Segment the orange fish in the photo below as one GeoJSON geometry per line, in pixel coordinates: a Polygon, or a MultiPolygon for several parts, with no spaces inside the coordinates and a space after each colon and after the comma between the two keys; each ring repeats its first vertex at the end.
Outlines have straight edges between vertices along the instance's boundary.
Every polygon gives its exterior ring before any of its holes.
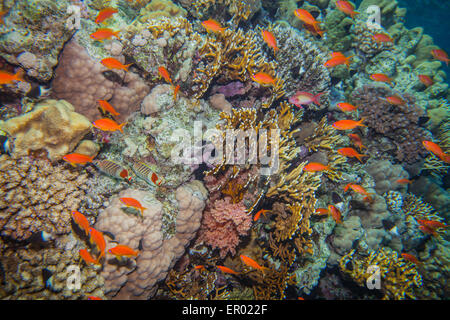
{"type": "Polygon", "coordinates": [[[219,268],[222,272],[232,274],[237,275],[240,274],[231,269],[227,267],[223,266],[217,266],[217,268],[219,268]]]}
{"type": "Polygon", "coordinates": [[[253,220],[256,221],[259,219],[261,214],[263,214],[265,218],[267,216],[264,214],[270,210],[266,210],[262,209],[256,213],[253,220]]]}
{"type": "Polygon", "coordinates": [[[89,156],[77,153],[71,153],[73,154],[68,154],[64,156],[63,155],[63,160],[69,163],[74,167],[76,167],[76,163],[77,164],[83,165],[89,162],[92,162],[94,158],[94,156],[91,157],[89,156]]]}
{"type": "Polygon", "coordinates": [[[215,20],[211,19],[204,21],[201,23],[204,28],[209,32],[219,33],[224,31],[226,28],[227,27],[222,27],[220,23],[215,20]]]}
{"type": "Polygon", "coordinates": [[[442,228],[447,228],[447,225],[443,224],[442,222],[431,220],[417,220],[418,223],[422,225],[427,227],[427,228],[435,230],[435,229],[442,228]]]}
{"type": "Polygon", "coordinates": [[[390,96],[385,98],[385,100],[389,103],[393,105],[402,106],[400,105],[405,105],[406,103],[403,99],[397,96],[390,96]]]}
{"type": "Polygon", "coordinates": [[[350,3],[349,1],[337,0],[336,2],[336,6],[338,9],[339,10],[344,13],[351,16],[352,20],[353,19],[355,15],[360,14],[359,12],[354,11],[355,7],[354,4],[350,3]]]}
{"type": "Polygon", "coordinates": [[[113,69],[122,70],[128,71],[129,66],[133,65],[131,64],[133,63],[125,65],[123,64],[118,60],[114,58],[106,58],[100,61],[106,67],[109,69],[113,69]]]}
{"type": "Polygon", "coordinates": [[[375,193],[369,193],[361,186],[356,184],[348,183],[344,188],[344,192],[347,192],[349,189],[350,188],[355,192],[367,196],[363,199],[371,202],[372,202],[372,199],[370,195],[375,193]]]}
{"type": "Polygon", "coordinates": [[[103,238],[103,233],[91,227],[89,230],[90,236],[90,242],[94,244],[95,243],[100,253],[97,260],[98,262],[103,255],[104,257],[106,247],[106,243],[104,237],[103,238]]]}
{"type": "Polygon", "coordinates": [[[306,300],[302,297],[298,297],[298,300],[306,300]]]}
{"type": "Polygon", "coordinates": [[[393,40],[389,35],[378,33],[380,34],[374,34],[372,37],[372,39],[376,41],[378,43],[383,43],[388,42],[392,43],[393,41],[393,40]]]}
{"type": "Polygon", "coordinates": [[[367,157],[367,155],[361,154],[358,153],[355,149],[348,147],[346,148],[342,148],[337,150],[340,154],[345,156],[348,157],[355,157],[362,163],[361,157],[367,157]]]}
{"type": "Polygon", "coordinates": [[[171,84],[173,84],[172,80],[168,71],[165,67],[162,66],[158,68],[158,72],[161,77],[165,79],[165,81],[171,84]]]}
{"type": "Polygon", "coordinates": [[[401,253],[401,255],[404,259],[413,263],[416,264],[416,265],[420,263],[417,258],[413,255],[405,253],[401,253]]]}
{"type": "Polygon", "coordinates": [[[412,182],[411,180],[407,179],[400,179],[396,180],[397,183],[402,184],[411,184],[412,182]]]}
{"type": "Polygon", "coordinates": [[[0,70],[0,86],[5,84],[9,84],[15,82],[13,81],[18,81],[25,82],[25,81],[22,77],[22,73],[23,73],[20,69],[16,74],[12,74],[8,72],[0,70]]]}
{"type": "Polygon", "coordinates": [[[324,31],[320,30],[319,26],[320,22],[315,19],[307,10],[301,9],[296,9],[294,12],[295,16],[301,20],[301,21],[307,25],[311,25],[314,29],[319,35],[323,36],[324,31]]]}
{"type": "Polygon", "coordinates": [[[102,298],[95,296],[90,296],[89,295],[88,300],[104,300],[102,298]]]}
{"type": "Polygon", "coordinates": [[[317,172],[321,171],[330,170],[330,167],[326,165],[320,164],[322,163],[313,162],[309,162],[308,164],[304,166],[303,170],[309,172],[317,172]]]}
{"type": "Polygon", "coordinates": [[[272,47],[274,51],[276,52],[280,49],[277,46],[277,42],[275,37],[274,36],[271,32],[266,30],[262,30],[262,35],[263,39],[271,49],[272,47]]]}
{"type": "Polygon", "coordinates": [[[271,84],[269,85],[274,85],[275,83],[275,79],[271,76],[268,74],[264,72],[259,72],[261,73],[254,74],[252,77],[253,80],[259,84],[265,86],[271,84]]]}
{"type": "Polygon", "coordinates": [[[342,223],[341,216],[342,218],[341,212],[335,206],[331,205],[328,206],[329,211],[331,214],[333,218],[338,224],[342,223]]]}
{"type": "Polygon", "coordinates": [[[440,61],[445,62],[448,67],[448,63],[450,60],[446,52],[440,49],[434,49],[436,50],[432,50],[431,53],[434,58],[440,61]]]}
{"type": "Polygon", "coordinates": [[[198,265],[194,267],[194,269],[202,271],[206,271],[206,267],[205,269],[204,265],[198,265]]]}
{"type": "Polygon", "coordinates": [[[129,258],[134,256],[134,257],[138,256],[139,252],[140,251],[136,251],[129,247],[125,245],[118,245],[108,250],[108,254],[109,253],[116,256],[117,257],[125,257],[129,258]]]}
{"type": "Polygon", "coordinates": [[[128,207],[132,207],[137,209],[140,210],[142,215],[145,213],[143,213],[147,208],[142,207],[141,203],[137,200],[133,198],[123,197],[125,198],[120,198],[119,200],[128,207]]]}
{"type": "Polygon", "coordinates": [[[114,14],[118,12],[118,10],[117,9],[108,7],[100,11],[97,16],[95,22],[96,23],[98,24],[103,22],[114,14]]]}
{"type": "Polygon", "coordinates": [[[123,133],[123,129],[121,128],[127,123],[119,124],[121,125],[118,124],[113,120],[107,118],[103,118],[93,122],[93,126],[103,131],[111,131],[113,132],[118,130],[123,133]]]}
{"type": "Polygon", "coordinates": [[[324,66],[328,68],[334,67],[345,64],[349,69],[350,62],[350,58],[353,56],[347,57],[345,57],[342,53],[338,52],[334,52],[333,54],[332,52],[332,58],[328,60],[328,61],[324,63],[324,66]]]}
{"type": "Polygon", "coordinates": [[[350,120],[341,120],[333,123],[332,125],[335,129],[340,130],[350,130],[360,126],[366,127],[367,126],[361,123],[366,119],[364,118],[363,117],[360,121],[350,120]]]}
{"type": "Polygon", "coordinates": [[[392,83],[392,79],[387,76],[388,75],[382,74],[374,74],[370,75],[370,78],[375,81],[380,82],[388,82],[390,84],[392,83]]]}
{"type": "Polygon", "coordinates": [[[361,148],[365,148],[368,149],[362,144],[362,140],[361,137],[357,134],[348,134],[348,135],[352,140],[355,145],[358,146],[360,151],[363,149],[361,148]]]}
{"type": "Polygon", "coordinates": [[[87,265],[94,264],[98,264],[98,260],[94,259],[90,253],[85,249],[80,249],[79,252],[81,258],[85,261],[87,265]]]}
{"type": "Polygon", "coordinates": [[[447,163],[450,163],[450,154],[448,154],[444,153],[440,146],[435,143],[431,141],[426,141],[426,140],[422,142],[424,147],[430,152],[437,156],[438,157],[443,161],[447,163]]]}
{"type": "Polygon", "coordinates": [[[100,28],[95,32],[91,34],[90,33],[90,38],[91,38],[98,41],[103,42],[103,40],[110,39],[113,37],[119,38],[118,33],[119,35],[120,31],[113,31],[112,29],[106,28],[100,28]]]}
{"type": "Polygon", "coordinates": [[[120,115],[113,107],[112,105],[105,100],[98,100],[100,107],[104,112],[108,112],[114,116],[116,116],[120,115]]]}
{"type": "Polygon", "coordinates": [[[86,217],[81,213],[77,211],[72,211],[72,217],[74,221],[81,229],[85,231],[86,235],[89,235],[89,232],[90,224],[86,217]]]}
{"type": "Polygon", "coordinates": [[[345,112],[349,112],[357,110],[357,107],[352,105],[348,103],[338,103],[337,106],[341,111],[345,112]]]}
{"type": "Polygon", "coordinates": [[[250,258],[244,255],[240,255],[240,257],[244,264],[251,267],[255,269],[261,270],[264,274],[264,270],[269,270],[267,269],[269,268],[260,266],[257,262],[250,258]]]}
{"type": "Polygon", "coordinates": [[[176,101],[177,95],[180,89],[180,85],[177,85],[174,89],[174,94],[173,98],[174,96],[174,101],[176,101]]]}
{"type": "Polygon", "coordinates": [[[435,237],[437,236],[437,234],[435,230],[423,225],[420,225],[419,228],[423,233],[428,234],[435,237]]]}
{"type": "Polygon", "coordinates": [[[418,76],[420,81],[427,87],[431,86],[434,83],[430,76],[424,75],[420,75],[418,76]]]}
{"type": "Polygon", "coordinates": [[[315,214],[320,215],[328,215],[329,213],[329,209],[325,208],[318,208],[315,210],[315,214]]]}

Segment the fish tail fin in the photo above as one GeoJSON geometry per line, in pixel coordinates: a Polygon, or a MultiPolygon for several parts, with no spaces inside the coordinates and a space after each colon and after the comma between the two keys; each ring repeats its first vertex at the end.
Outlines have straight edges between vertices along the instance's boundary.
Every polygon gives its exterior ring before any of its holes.
{"type": "Polygon", "coordinates": [[[367,119],[364,117],[362,118],[361,119],[358,123],[360,126],[366,127],[368,126],[363,124],[363,122],[367,119]]]}
{"type": "Polygon", "coordinates": [[[22,69],[19,69],[14,75],[14,80],[24,82],[26,81],[24,80],[23,77],[25,73],[22,69]]]}
{"type": "Polygon", "coordinates": [[[450,154],[447,154],[443,153],[441,159],[443,162],[450,163],[450,154]]]}
{"type": "Polygon", "coordinates": [[[131,64],[124,65],[124,70],[127,71],[128,71],[128,69],[132,64],[133,66],[133,63],[129,63],[131,64]]]}
{"type": "Polygon", "coordinates": [[[119,29],[118,31],[114,32],[113,33],[116,38],[120,40],[120,39],[119,35],[120,31],[119,29]]]}
{"type": "Polygon", "coordinates": [[[360,12],[354,11],[353,11],[351,15],[351,17],[353,20],[355,16],[359,14],[360,14],[360,12]]]}
{"type": "Polygon", "coordinates": [[[320,106],[320,99],[321,95],[325,94],[325,92],[322,92],[318,94],[313,97],[312,99],[314,103],[320,106]]]}
{"type": "Polygon", "coordinates": [[[358,160],[362,163],[363,163],[362,159],[360,158],[365,157],[369,156],[364,154],[360,154],[356,156],[358,160]]]}
{"type": "Polygon", "coordinates": [[[122,127],[126,125],[128,123],[126,122],[124,123],[123,123],[119,125],[119,129],[118,130],[122,133],[124,133],[122,127]]]}

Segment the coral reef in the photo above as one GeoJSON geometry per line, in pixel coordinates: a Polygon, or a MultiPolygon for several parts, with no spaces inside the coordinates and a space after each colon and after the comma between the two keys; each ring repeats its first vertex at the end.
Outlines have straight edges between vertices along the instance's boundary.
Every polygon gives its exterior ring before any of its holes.
{"type": "Polygon", "coordinates": [[[70,171],[61,166],[52,166],[48,161],[23,157],[19,159],[14,159],[2,154],[0,161],[0,172],[1,176],[0,183],[0,225],[1,235],[16,240],[25,240],[34,234],[42,231],[56,235],[68,233],[71,228],[71,211],[78,209],[85,196],[85,183],[88,175],[70,171]]]}
{"type": "Polygon", "coordinates": [[[21,156],[26,155],[30,152],[44,149],[47,153],[47,157],[53,161],[61,159],[63,156],[71,152],[85,135],[89,132],[92,126],[86,117],[74,111],[74,107],[66,101],[62,100],[44,100],[36,105],[32,111],[25,114],[0,123],[0,128],[8,133],[15,139],[14,144],[14,156],[21,156]]]}

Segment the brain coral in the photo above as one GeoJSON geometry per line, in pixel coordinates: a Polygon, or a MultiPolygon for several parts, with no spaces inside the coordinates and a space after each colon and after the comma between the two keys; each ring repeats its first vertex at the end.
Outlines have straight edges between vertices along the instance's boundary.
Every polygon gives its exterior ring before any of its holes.
{"type": "Polygon", "coordinates": [[[154,195],[150,192],[128,189],[121,192],[118,197],[113,198],[110,205],[99,215],[95,228],[114,235],[114,241],[127,245],[134,249],[140,249],[140,253],[134,265],[128,266],[116,265],[113,260],[107,262],[102,273],[105,279],[106,290],[109,295],[117,299],[147,299],[155,294],[157,282],[164,279],[169,271],[184,252],[185,247],[194,236],[199,227],[207,192],[199,181],[194,181],[176,189],[175,196],[178,203],[178,215],[176,219],[176,234],[169,239],[165,239],[164,235],[161,230],[162,224],[163,204],[155,199],[154,195]],[[148,209],[144,211],[143,218],[128,214],[122,210],[122,205],[119,200],[120,197],[132,197],[140,201],[143,206],[148,209]]]}
{"type": "Polygon", "coordinates": [[[53,234],[64,234],[69,232],[71,228],[71,211],[77,209],[85,196],[84,186],[88,175],[70,171],[61,166],[53,166],[46,160],[33,160],[28,157],[24,157],[17,160],[2,154],[0,158],[0,234],[16,240],[25,240],[36,232],[43,231],[53,234]]]}
{"type": "Polygon", "coordinates": [[[6,122],[0,123],[0,127],[15,138],[14,145],[14,156],[26,155],[30,151],[45,149],[48,153],[47,157],[52,161],[61,159],[66,154],[71,152],[92,127],[88,119],[82,115],[74,112],[74,107],[66,101],[62,100],[45,100],[36,105],[32,111],[11,119],[6,122]]]}

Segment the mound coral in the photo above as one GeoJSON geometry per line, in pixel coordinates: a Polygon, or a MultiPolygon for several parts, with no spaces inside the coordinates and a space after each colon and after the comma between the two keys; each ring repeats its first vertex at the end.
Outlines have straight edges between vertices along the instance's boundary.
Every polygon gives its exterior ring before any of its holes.
{"type": "Polygon", "coordinates": [[[220,249],[220,257],[223,258],[229,253],[234,256],[236,252],[236,248],[240,241],[240,237],[247,235],[252,223],[251,217],[246,211],[246,207],[241,203],[232,203],[230,197],[226,197],[223,199],[219,199],[212,203],[204,213],[201,228],[200,227],[197,243],[202,241],[206,244],[209,245],[214,249],[220,249]]]}
{"type": "Polygon", "coordinates": [[[141,102],[149,91],[148,87],[139,76],[129,71],[124,75],[115,73],[110,71],[99,62],[90,57],[86,49],[79,45],[75,40],[71,40],[65,47],[62,53],[59,64],[55,71],[51,96],[60,99],[66,100],[72,104],[77,112],[86,116],[89,120],[94,121],[102,116],[98,108],[98,100],[108,100],[119,114],[118,120],[123,121],[132,113],[138,110],[141,102]]]}
{"type": "Polygon", "coordinates": [[[0,124],[0,128],[10,134],[15,139],[14,144],[14,156],[21,156],[26,155],[31,151],[46,150],[48,154],[48,158],[53,161],[61,159],[65,155],[71,152],[85,135],[89,132],[92,126],[88,119],[79,113],[74,112],[74,107],[66,101],[62,100],[45,100],[42,102],[38,103],[32,111],[11,119],[0,124]]]}
{"type": "Polygon", "coordinates": [[[167,274],[184,252],[186,246],[195,235],[199,227],[207,192],[199,181],[193,181],[178,188],[175,193],[175,197],[178,204],[178,214],[176,218],[176,234],[169,239],[165,239],[162,229],[163,204],[157,200],[153,194],[149,192],[130,189],[122,191],[118,196],[113,198],[109,206],[99,214],[95,227],[112,235],[115,241],[141,251],[134,265],[119,265],[113,261],[107,261],[102,274],[105,279],[105,293],[116,299],[147,299],[155,294],[157,288],[156,284],[165,278],[167,274]],[[121,197],[132,197],[138,200],[148,210],[144,211],[143,217],[125,212],[119,199],[121,197]]]}
{"type": "Polygon", "coordinates": [[[398,106],[393,106],[382,98],[396,95],[396,93],[386,87],[371,85],[366,85],[353,91],[352,95],[352,99],[355,105],[358,105],[361,111],[361,117],[366,118],[365,122],[370,129],[372,134],[380,134],[391,139],[392,144],[396,144],[397,148],[395,155],[400,162],[413,163],[419,160],[426,155],[426,151],[422,145],[422,140],[430,140],[431,134],[419,125],[420,119],[425,115],[425,111],[420,107],[415,104],[415,100],[413,96],[406,94],[402,96],[406,104],[398,106]]]}
{"type": "Polygon", "coordinates": [[[1,235],[17,240],[25,240],[35,233],[42,231],[56,235],[68,233],[71,228],[71,211],[78,209],[85,196],[84,185],[87,179],[87,174],[79,174],[66,169],[62,166],[53,166],[47,161],[37,159],[33,160],[28,157],[23,157],[17,160],[2,154],[0,158],[0,225],[1,235]]]}

